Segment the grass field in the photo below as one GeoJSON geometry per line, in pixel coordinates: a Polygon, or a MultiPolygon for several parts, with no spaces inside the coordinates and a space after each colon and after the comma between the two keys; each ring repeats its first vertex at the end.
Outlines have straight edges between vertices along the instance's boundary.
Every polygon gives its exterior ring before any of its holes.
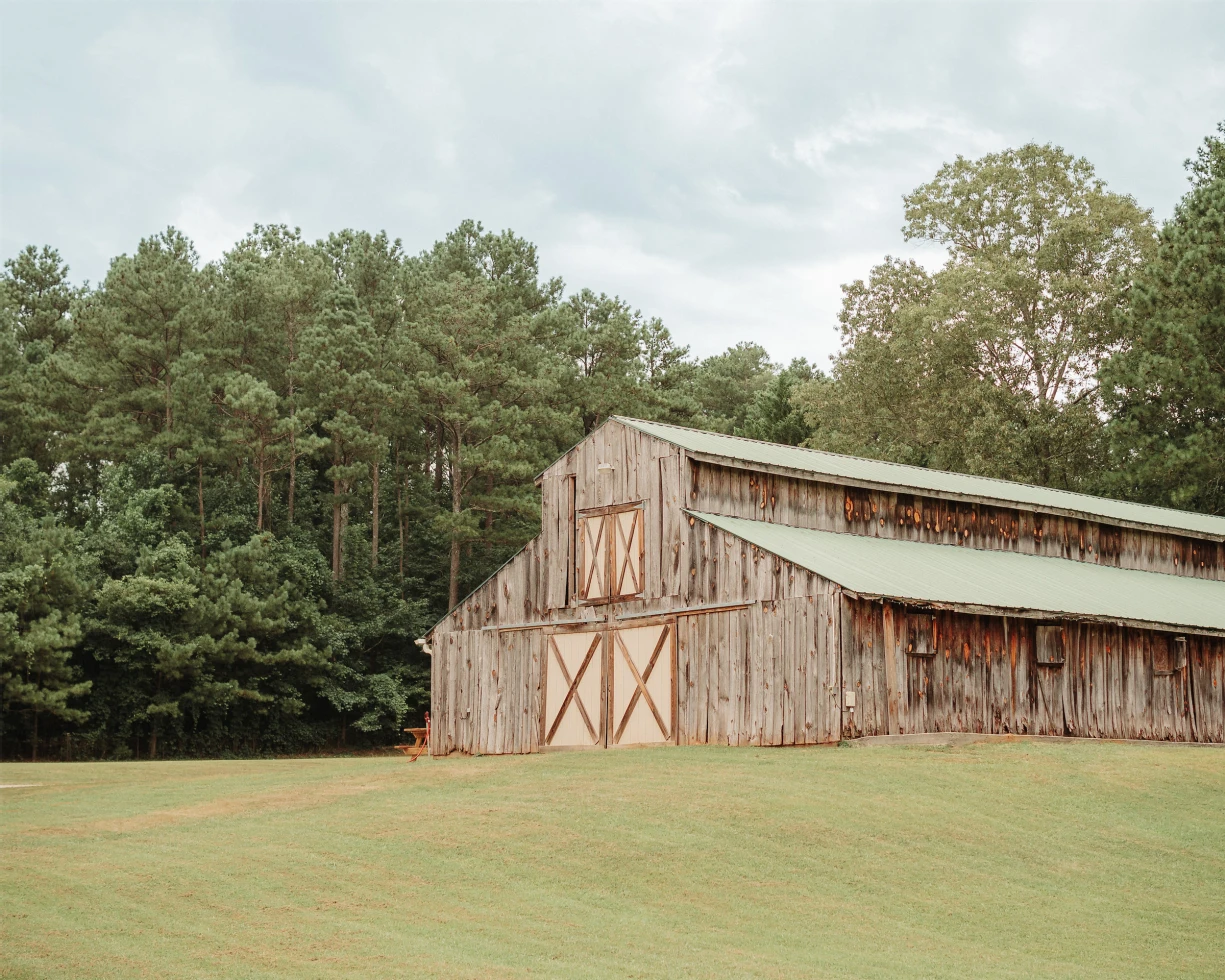
{"type": "Polygon", "coordinates": [[[1225,974],[1225,749],[1084,743],[994,743],[961,748],[671,749],[423,761],[382,758],[239,762],[0,765],[0,783],[39,783],[1,790],[0,963],[5,977],[364,977],[1220,977],[1225,974]]]}

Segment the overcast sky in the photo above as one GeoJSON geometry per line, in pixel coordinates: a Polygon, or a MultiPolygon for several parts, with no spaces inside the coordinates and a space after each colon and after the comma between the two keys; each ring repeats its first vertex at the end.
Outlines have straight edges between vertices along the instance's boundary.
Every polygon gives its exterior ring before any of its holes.
{"type": "Polygon", "coordinates": [[[778,361],[804,355],[823,365],[836,348],[839,284],[864,276],[886,254],[941,258],[902,240],[901,196],[958,154],[972,157],[1028,141],[1053,142],[1090,159],[1112,189],[1131,194],[1164,219],[1187,186],[1181,163],[1225,115],[1225,4],[891,4],[405,3],[8,3],[0,5],[2,156],[0,160],[0,242],[5,258],[29,242],[59,248],[77,280],[100,280],[112,255],[132,251],[140,238],[173,223],[193,238],[203,259],[215,259],[255,222],[296,224],[312,239],[346,227],[388,231],[416,253],[469,216],[537,243],[543,274],[624,297],[703,355],[748,338],[763,343],[778,361]]]}

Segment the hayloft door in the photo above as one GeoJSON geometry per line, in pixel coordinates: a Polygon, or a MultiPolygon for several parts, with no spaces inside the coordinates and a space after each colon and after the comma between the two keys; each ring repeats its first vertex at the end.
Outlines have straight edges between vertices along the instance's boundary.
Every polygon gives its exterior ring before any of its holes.
{"type": "Polygon", "coordinates": [[[644,588],[644,508],[635,504],[586,513],[576,519],[577,538],[576,595],[584,603],[600,603],[642,595],[644,588]]]}
{"type": "Polygon", "coordinates": [[[609,745],[661,743],[671,741],[674,733],[675,677],[675,622],[656,625],[611,630],[609,712],[609,745]]]}
{"type": "Polygon", "coordinates": [[[604,649],[605,633],[601,631],[553,633],[546,638],[545,706],[541,736],[542,746],[598,746],[604,743],[604,649]]]}

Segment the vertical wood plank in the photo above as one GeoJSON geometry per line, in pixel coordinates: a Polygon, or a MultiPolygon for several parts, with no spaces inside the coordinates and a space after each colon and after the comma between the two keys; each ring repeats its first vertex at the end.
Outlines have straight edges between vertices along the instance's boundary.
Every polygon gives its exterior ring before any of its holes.
{"type": "Polygon", "coordinates": [[[902,732],[901,716],[902,696],[901,686],[902,680],[899,673],[896,653],[897,649],[894,608],[891,603],[884,603],[883,608],[883,652],[886,689],[887,731],[891,736],[902,732]]]}

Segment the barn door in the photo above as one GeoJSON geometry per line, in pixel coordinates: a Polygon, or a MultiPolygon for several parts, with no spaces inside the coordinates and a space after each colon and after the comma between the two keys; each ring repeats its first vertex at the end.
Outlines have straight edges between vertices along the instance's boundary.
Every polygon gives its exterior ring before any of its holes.
{"type": "Polygon", "coordinates": [[[674,731],[675,626],[673,622],[654,626],[615,629],[611,634],[612,639],[609,703],[609,744],[616,745],[656,743],[672,741],[674,731]]]}
{"type": "Polygon", "coordinates": [[[604,632],[556,633],[548,636],[545,685],[545,707],[540,744],[546,746],[592,746],[603,744],[603,693],[604,657],[602,652],[604,632]]]}

